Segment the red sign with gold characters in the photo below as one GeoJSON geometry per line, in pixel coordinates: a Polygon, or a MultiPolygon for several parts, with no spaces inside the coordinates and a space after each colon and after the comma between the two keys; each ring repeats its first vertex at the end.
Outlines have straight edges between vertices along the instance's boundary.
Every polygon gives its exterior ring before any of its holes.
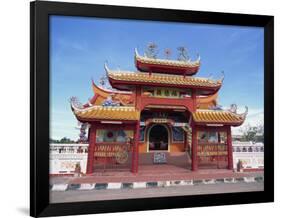
{"type": "Polygon", "coordinates": [[[227,146],[224,144],[218,144],[214,145],[198,145],[198,150],[197,155],[200,156],[226,156],[228,154],[227,151],[227,146]]]}
{"type": "Polygon", "coordinates": [[[94,157],[98,159],[101,158],[102,160],[106,159],[107,161],[111,161],[115,160],[117,163],[121,164],[126,163],[129,157],[130,145],[128,144],[122,144],[118,145],[114,144],[115,145],[106,144],[103,144],[95,146],[94,153],[94,157]]]}

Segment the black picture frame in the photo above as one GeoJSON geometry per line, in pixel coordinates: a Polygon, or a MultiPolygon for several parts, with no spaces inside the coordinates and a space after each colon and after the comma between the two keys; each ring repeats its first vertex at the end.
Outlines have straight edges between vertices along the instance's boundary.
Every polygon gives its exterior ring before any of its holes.
{"type": "Polygon", "coordinates": [[[36,1],[30,3],[30,97],[31,101],[30,106],[30,196],[30,215],[35,217],[40,216],[52,216],[82,214],[101,213],[163,209],[238,204],[269,202],[274,202],[274,106],[274,85],[273,81],[274,77],[274,16],[254,15],[178,10],[115,6],[73,3],[36,1]],[[264,173],[264,191],[258,192],[236,193],[170,197],[139,199],[133,199],[87,202],[49,204],[49,197],[49,88],[49,15],[93,17],[148,20],[158,21],[181,22],[246,26],[255,26],[264,28],[264,111],[265,138],[264,163],[265,168],[264,173]]]}

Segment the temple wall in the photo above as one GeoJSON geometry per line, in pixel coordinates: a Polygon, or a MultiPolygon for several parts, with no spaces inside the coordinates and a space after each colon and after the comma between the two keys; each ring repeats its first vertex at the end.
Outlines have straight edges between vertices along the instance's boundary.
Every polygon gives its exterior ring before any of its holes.
{"type": "Polygon", "coordinates": [[[184,144],[185,143],[173,143],[172,145],[171,143],[170,152],[184,152],[185,151],[184,144]]]}
{"type": "Polygon", "coordinates": [[[82,173],[86,173],[87,158],[88,154],[87,152],[88,150],[88,144],[57,144],[53,143],[51,144],[50,145],[50,174],[62,175],[65,174],[73,174],[75,170],[75,165],[79,163],[81,167],[81,171],[82,173]]]}
{"type": "Polygon", "coordinates": [[[263,143],[255,143],[255,144],[251,142],[233,142],[233,165],[235,170],[237,167],[238,161],[241,160],[244,168],[249,169],[254,168],[263,169],[264,167],[264,147],[263,143]]]}
{"type": "MultiPolygon", "coordinates": [[[[82,173],[86,172],[88,144],[50,144],[50,174],[70,174],[74,173],[75,168],[75,164],[80,163],[82,173]]],[[[233,141],[233,165],[235,169],[239,160],[242,160],[244,168],[249,169],[263,169],[264,164],[264,160],[263,143],[258,143],[254,144],[249,142],[244,142],[242,143],[233,141]]],[[[189,167],[191,162],[190,158],[186,152],[181,152],[177,151],[184,148],[184,144],[175,144],[177,143],[171,145],[172,152],[165,152],[166,154],[167,163],[179,166],[189,167]]],[[[142,165],[149,164],[153,164],[153,156],[155,152],[146,152],[146,144],[141,143],[139,149],[140,152],[139,157],[139,164],[142,165]]],[[[130,166],[130,163],[127,164],[130,166]]]]}
{"type": "MultiPolygon", "coordinates": [[[[168,152],[163,152],[161,153],[165,153],[165,163],[168,164],[185,168],[190,168],[191,164],[191,160],[189,156],[186,152],[172,152],[174,153],[168,152]]],[[[154,158],[155,158],[154,155],[158,152],[151,152],[147,153],[140,153],[139,156],[139,165],[151,165],[156,164],[154,158]]]]}
{"type": "MultiPolygon", "coordinates": [[[[168,146],[170,146],[170,152],[183,152],[185,151],[184,147],[184,143],[172,143],[168,146]]],[[[147,146],[147,143],[145,142],[140,142],[139,147],[139,153],[148,153],[147,148],[148,150],[147,146]]]]}

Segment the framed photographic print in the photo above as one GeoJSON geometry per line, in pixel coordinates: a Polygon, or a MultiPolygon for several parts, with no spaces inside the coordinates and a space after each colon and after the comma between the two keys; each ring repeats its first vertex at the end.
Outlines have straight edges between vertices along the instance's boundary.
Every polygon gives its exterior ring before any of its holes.
{"type": "Polygon", "coordinates": [[[265,202],[272,202],[274,198],[273,169],[273,71],[274,67],[273,46],[273,16],[175,10],[36,1],[31,3],[30,11],[31,25],[31,156],[31,185],[30,198],[31,216],[47,216],[161,209],[265,202]]]}

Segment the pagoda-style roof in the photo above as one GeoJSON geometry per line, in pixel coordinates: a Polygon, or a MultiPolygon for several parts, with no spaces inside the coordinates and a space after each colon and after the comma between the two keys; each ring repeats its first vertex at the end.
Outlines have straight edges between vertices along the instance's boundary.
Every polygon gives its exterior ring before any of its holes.
{"type": "Polygon", "coordinates": [[[210,91],[206,94],[213,94],[221,87],[223,79],[215,80],[208,79],[204,78],[195,77],[191,77],[179,75],[172,75],[156,73],[144,73],[125,71],[115,71],[109,70],[105,64],[105,67],[110,84],[115,88],[122,90],[131,90],[130,86],[140,85],[157,86],[167,87],[188,88],[193,88],[210,91]]]}
{"type": "Polygon", "coordinates": [[[99,95],[103,97],[107,97],[109,95],[121,94],[124,95],[132,95],[132,92],[131,91],[127,91],[113,90],[105,88],[101,86],[99,86],[92,81],[92,88],[94,93],[99,95]]]}
{"type": "Polygon", "coordinates": [[[196,112],[192,113],[192,116],[195,123],[200,124],[220,124],[236,126],[243,124],[247,114],[247,109],[246,112],[242,114],[238,114],[230,111],[228,110],[197,110],[196,112]]]}
{"type": "Polygon", "coordinates": [[[92,106],[93,105],[97,105],[97,104],[101,105],[102,104],[104,100],[106,100],[108,96],[111,96],[114,101],[116,101],[120,102],[120,104],[124,106],[128,106],[132,104],[133,102],[133,96],[132,92],[124,91],[120,91],[107,89],[103,87],[97,86],[93,81],[92,83],[92,87],[96,97],[93,98],[93,101],[91,101],[92,106]]]}
{"type": "Polygon", "coordinates": [[[174,60],[164,59],[152,58],[144,56],[139,55],[139,54],[136,48],[135,51],[135,64],[138,70],[139,70],[143,72],[154,72],[161,73],[187,75],[192,75],[196,74],[199,69],[200,65],[200,56],[198,56],[198,59],[194,61],[188,60],[184,61],[174,60]]]}
{"type": "Polygon", "coordinates": [[[213,94],[208,96],[203,96],[196,98],[196,102],[198,110],[199,109],[209,109],[213,107],[216,107],[217,105],[218,92],[217,92],[213,94]]]}
{"type": "Polygon", "coordinates": [[[78,108],[73,104],[71,104],[71,107],[74,113],[78,120],[82,122],[95,121],[136,121],[140,119],[140,112],[133,107],[117,106],[93,106],[85,108],[78,108]]]}

